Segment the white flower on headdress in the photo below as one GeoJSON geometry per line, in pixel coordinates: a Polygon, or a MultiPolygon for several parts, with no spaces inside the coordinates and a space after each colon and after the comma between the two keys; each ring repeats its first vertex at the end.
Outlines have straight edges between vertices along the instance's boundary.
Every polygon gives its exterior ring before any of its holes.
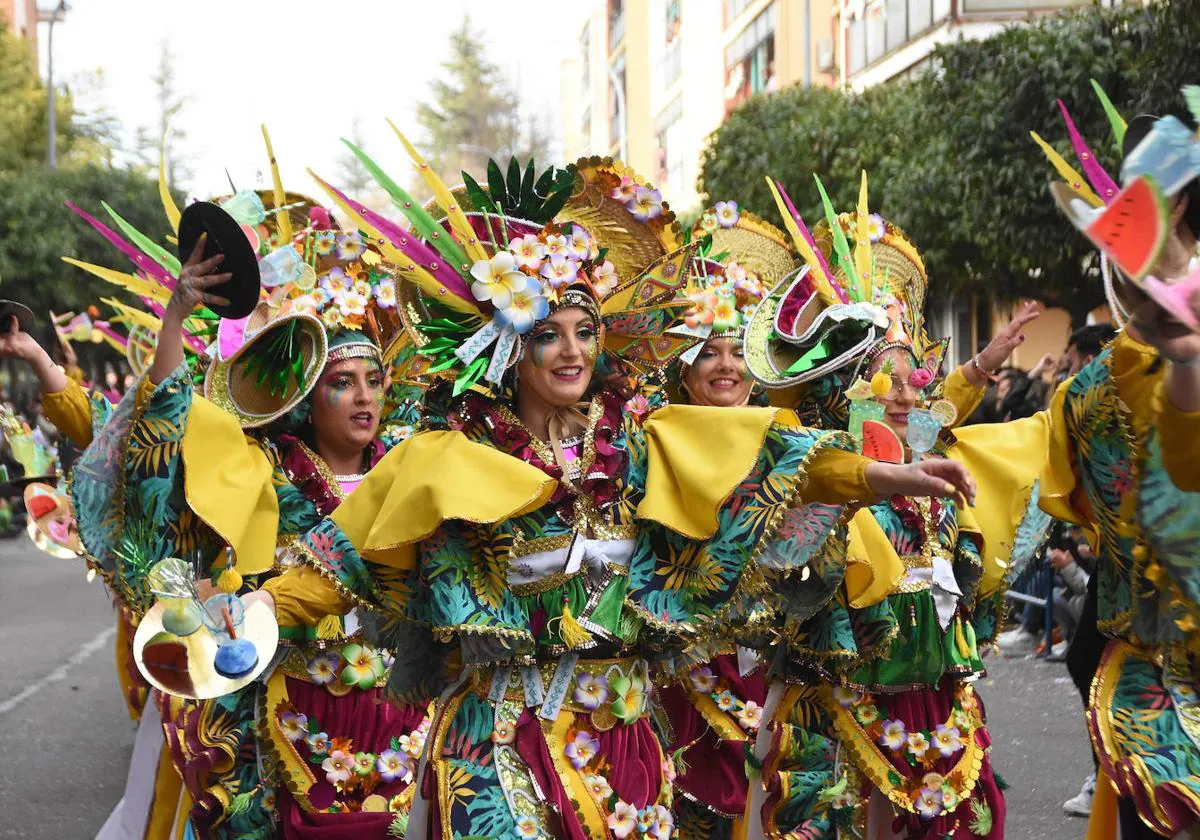
{"type": "Polygon", "coordinates": [[[293,299],[291,303],[293,311],[297,311],[314,313],[327,301],[323,296],[312,294],[307,294],[293,299]]]}
{"type": "Polygon", "coordinates": [[[638,186],[632,177],[626,175],[621,177],[619,184],[612,190],[610,194],[612,198],[624,203],[633,200],[638,186]]]}
{"type": "Polygon", "coordinates": [[[477,260],[469,271],[475,280],[470,291],[477,300],[491,303],[498,311],[510,306],[513,294],[525,287],[528,277],[516,268],[514,255],[507,251],[500,251],[489,260],[477,260]]]}
{"type": "Polygon", "coordinates": [[[657,217],[661,215],[663,205],[661,191],[644,187],[638,187],[632,199],[625,204],[627,208],[639,222],[644,222],[657,217]]]}
{"type": "Polygon", "coordinates": [[[521,237],[514,238],[509,244],[509,249],[514,256],[517,265],[534,270],[539,268],[546,253],[545,247],[535,235],[528,234],[521,237]]]}
{"type": "Polygon", "coordinates": [[[386,282],[380,284],[374,288],[374,297],[377,304],[382,308],[388,309],[393,308],[396,304],[396,295],[394,283],[386,282]]]}
{"type": "Polygon", "coordinates": [[[338,258],[345,261],[355,260],[365,252],[366,246],[359,232],[355,231],[350,233],[337,236],[336,243],[336,250],[338,258]]]}
{"type": "Polygon", "coordinates": [[[589,233],[581,227],[575,226],[567,239],[567,253],[569,256],[579,260],[584,260],[589,259],[592,253],[594,243],[589,233]]]}
{"type": "Polygon", "coordinates": [[[580,263],[561,254],[555,254],[543,265],[540,273],[550,287],[556,290],[560,289],[576,281],[580,263]]]}
{"type": "Polygon", "coordinates": [[[321,288],[328,292],[331,296],[336,293],[350,288],[352,284],[352,280],[341,267],[336,267],[327,273],[320,283],[321,288]]]}
{"type": "Polygon", "coordinates": [[[533,278],[522,275],[526,285],[511,294],[509,305],[498,311],[497,316],[501,322],[510,326],[519,334],[527,333],[536,322],[546,317],[549,313],[549,302],[541,292],[540,284],[533,278]]]}
{"type": "Polygon", "coordinates": [[[597,295],[603,297],[607,295],[616,287],[618,280],[614,265],[611,261],[607,260],[592,269],[592,285],[597,295]]]}
{"type": "Polygon", "coordinates": [[[886,231],[884,220],[880,214],[869,214],[868,221],[869,240],[872,242],[878,242],[885,235],[886,231]]]}
{"type": "Polygon", "coordinates": [[[336,299],[338,308],[342,316],[346,318],[361,316],[365,315],[365,312],[368,301],[367,297],[356,290],[351,290],[341,294],[336,299]]]}
{"type": "Polygon", "coordinates": [[[724,274],[727,279],[735,284],[739,284],[745,281],[747,277],[747,273],[746,269],[736,262],[731,261],[724,266],[724,274]]]}
{"type": "Polygon", "coordinates": [[[341,325],[343,317],[338,305],[331,305],[322,311],[320,317],[323,324],[327,329],[335,329],[341,325]]]}
{"type": "Polygon", "coordinates": [[[740,217],[737,201],[726,201],[724,202],[717,202],[714,209],[718,223],[722,228],[732,228],[738,221],[740,217]]]}
{"type": "Polygon", "coordinates": [[[551,234],[546,236],[545,245],[545,249],[546,255],[552,259],[556,256],[567,254],[567,237],[560,234],[551,234]]]}
{"type": "Polygon", "coordinates": [[[700,224],[702,229],[707,233],[711,234],[717,230],[719,226],[719,222],[714,212],[707,212],[703,214],[700,224]]]}
{"type": "Polygon", "coordinates": [[[363,296],[369,298],[372,292],[372,288],[370,282],[360,278],[353,283],[353,290],[363,296]]]}

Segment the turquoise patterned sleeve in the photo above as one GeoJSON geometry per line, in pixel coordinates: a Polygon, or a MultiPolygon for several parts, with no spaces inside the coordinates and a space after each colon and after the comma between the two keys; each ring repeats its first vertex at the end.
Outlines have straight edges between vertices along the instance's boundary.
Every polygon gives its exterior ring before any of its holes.
{"type": "MultiPolygon", "coordinates": [[[[1152,432],[1147,440],[1143,473],[1137,494],[1137,518],[1145,545],[1133,549],[1134,561],[1147,563],[1146,577],[1155,579],[1150,570],[1155,564],[1166,571],[1167,579],[1182,597],[1184,603],[1174,605],[1176,609],[1186,610],[1194,619],[1200,616],[1200,557],[1195,549],[1200,534],[1200,493],[1181,490],[1172,482],[1163,463],[1162,445],[1157,432],[1152,432]],[[1149,552],[1149,557],[1141,556],[1144,550],[1149,552]]],[[[1165,602],[1176,598],[1162,598],[1165,602]]]]}
{"type": "Polygon", "coordinates": [[[97,561],[101,573],[127,605],[140,615],[153,601],[143,587],[144,575],[152,564],[168,556],[190,558],[211,556],[217,549],[215,535],[190,513],[184,493],[181,447],[193,391],[186,365],[182,364],[152,391],[143,406],[138,404],[139,387],[132,388],[113,410],[77,463],[71,488],[82,540],[89,554],[97,561]]]}

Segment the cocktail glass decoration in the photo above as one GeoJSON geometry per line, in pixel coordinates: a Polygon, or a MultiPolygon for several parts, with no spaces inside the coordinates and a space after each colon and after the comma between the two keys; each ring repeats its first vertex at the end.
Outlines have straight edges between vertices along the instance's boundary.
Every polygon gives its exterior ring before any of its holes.
{"type": "Polygon", "coordinates": [[[164,605],[162,624],[164,629],[178,636],[187,636],[197,631],[203,623],[202,612],[196,588],[194,568],[187,562],[178,558],[167,558],[153,565],[147,575],[147,587],[164,605]]]}
{"type": "Polygon", "coordinates": [[[253,670],[258,660],[255,644],[241,636],[245,611],[245,604],[237,595],[230,593],[219,593],[208,598],[204,603],[204,623],[217,641],[218,648],[214,658],[214,666],[217,672],[226,678],[238,678],[253,670]]]}
{"type": "Polygon", "coordinates": [[[27,424],[16,416],[9,405],[0,403],[0,426],[16,460],[21,464],[27,476],[46,475],[54,462],[49,452],[38,442],[27,424]]]}
{"type": "Polygon", "coordinates": [[[922,456],[933,448],[943,427],[942,419],[930,410],[914,408],[909,411],[906,438],[907,443],[912,453],[912,459],[914,463],[920,461],[922,456]]]}
{"type": "Polygon", "coordinates": [[[846,390],[845,394],[850,403],[848,430],[858,441],[861,449],[863,437],[863,422],[868,421],[882,421],[885,415],[885,406],[874,399],[871,384],[865,380],[860,378],[854,382],[852,386],[846,390]]]}

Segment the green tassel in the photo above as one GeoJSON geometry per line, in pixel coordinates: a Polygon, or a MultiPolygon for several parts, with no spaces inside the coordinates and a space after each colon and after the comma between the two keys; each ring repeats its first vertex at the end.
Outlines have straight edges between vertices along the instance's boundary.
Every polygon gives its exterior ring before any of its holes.
{"type": "Polygon", "coordinates": [[[636,642],[644,623],[642,619],[632,612],[623,612],[620,618],[618,626],[618,635],[626,645],[631,645],[636,642]]]}
{"type": "Polygon", "coordinates": [[[409,814],[401,812],[396,814],[388,830],[388,836],[399,838],[404,838],[407,833],[409,818],[409,814]]]}
{"type": "Polygon", "coordinates": [[[235,796],[231,801],[226,813],[230,816],[237,816],[249,810],[255,793],[259,789],[256,787],[250,791],[241,793],[235,796]]]}
{"type": "Polygon", "coordinates": [[[981,800],[971,799],[970,805],[973,817],[968,828],[976,835],[982,837],[987,836],[991,832],[993,825],[993,814],[987,803],[981,800]]]}

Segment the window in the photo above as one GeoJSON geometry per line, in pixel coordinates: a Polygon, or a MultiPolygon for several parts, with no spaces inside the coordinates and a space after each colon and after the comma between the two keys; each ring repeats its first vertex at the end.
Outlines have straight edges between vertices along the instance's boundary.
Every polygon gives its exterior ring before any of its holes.
{"type": "Polygon", "coordinates": [[[668,90],[680,77],[682,72],[682,55],[680,34],[681,16],[681,0],[659,0],[654,8],[661,8],[663,27],[662,33],[652,33],[652,37],[661,37],[663,45],[657,53],[658,57],[654,69],[655,89],[660,92],[668,90]]]}
{"type": "Polygon", "coordinates": [[[625,27],[623,0],[609,0],[608,11],[609,45],[609,51],[614,52],[621,43],[624,37],[625,27]]]}
{"type": "Polygon", "coordinates": [[[951,12],[951,0],[933,0],[933,21],[937,23],[949,17],[951,12]]]}
{"type": "Polygon", "coordinates": [[[932,5],[931,0],[908,0],[908,34],[910,39],[919,35],[932,25],[932,5]]]}
{"type": "Polygon", "coordinates": [[[726,49],[726,110],[733,108],[748,96],[756,93],[775,90],[777,83],[775,73],[775,41],[776,9],[773,3],[759,15],[742,31],[726,49]]]}
{"type": "Polygon", "coordinates": [[[851,74],[861,71],[865,65],[865,47],[862,20],[855,15],[851,15],[848,27],[846,48],[847,60],[847,65],[851,74]]]}
{"type": "Polygon", "coordinates": [[[866,49],[866,62],[871,63],[882,57],[885,51],[885,22],[882,4],[878,4],[866,10],[865,25],[866,49]]]}
{"type": "Polygon", "coordinates": [[[610,78],[609,85],[609,123],[610,133],[609,142],[610,146],[617,145],[622,135],[624,115],[624,98],[626,91],[626,72],[624,56],[621,56],[613,65],[612,69],[619,87],[614,87],[610,78]],[[618,88],[621,94],[618,98],[618,88]]]}
{"type": "Polygon", "coordinates": [[[887,0],[886,15],[886,40],[885,51],[890,52],[904,44],[907,38],[907,9],[906,0],[887,0]]]}
{"type": "Polygon", "coordinates": [[[682,103],[681,96],[676,96],[660,113],[655,121],[656,142],[657,146],[656,155],[657,172],[655,181],[667,194],[674,195],[682,191],[683,183],[684,145],[680,136],[682,111],[682,103]]]}
{"type": "Polygon", "coordinates": [[[723,9],[724,7],[724,24],[727,26],[748,7],[753,0],[724,0],[723,9]]]}
{"type": "Polygon", "coordinates": [[[590,25],[585,25],[580,38],[580,42],[579,46],[581,58],[581,90],[586,91],[590,88],[590,25]]]}

